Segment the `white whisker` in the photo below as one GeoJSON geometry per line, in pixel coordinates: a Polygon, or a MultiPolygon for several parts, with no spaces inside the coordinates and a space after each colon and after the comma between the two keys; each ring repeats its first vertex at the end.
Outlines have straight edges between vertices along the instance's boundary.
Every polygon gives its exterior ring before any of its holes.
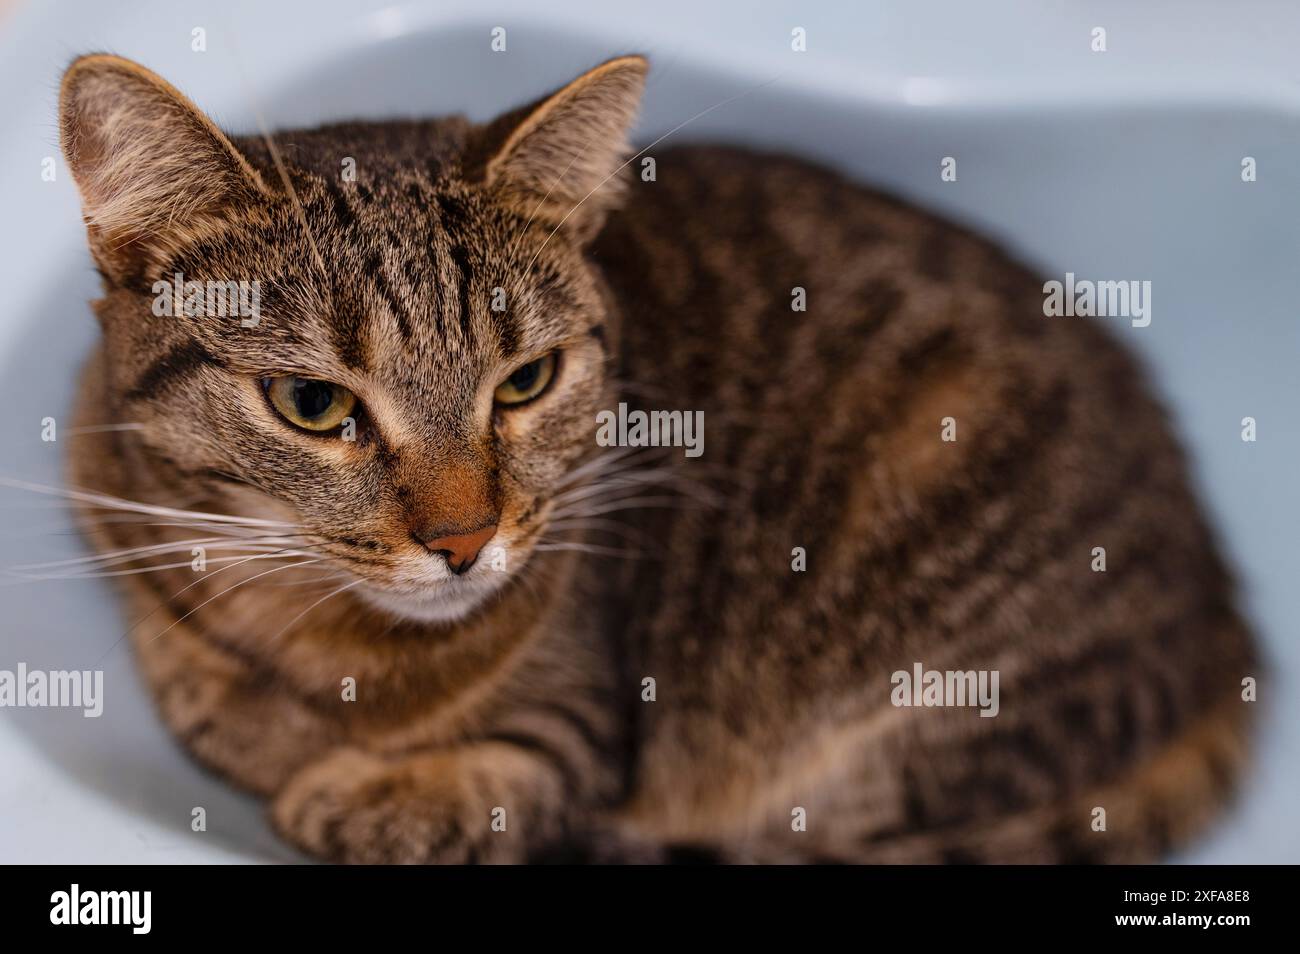
{"type": "MultiPolygon", "coordinates": [[[[19,583],[100,579],[134,575],[191,567],[193,562],[188,560],[174,563],[109,571],[25,576],[19,579],[7,581],[12,584],[19,583]]],[[[241,560],[245,562],[262,559],[277,559],[296,556],[311,556],[311,553],[304,551],[277,551],[271,553],[251,555],[245,560],[243,554],[205,559],[207,564],[218,564],[241,560]]]]}
{"type": "Polygon", "coordinates": [[[597,518],[572,517],[549,521],[547,525],[548,530],[564,531],[568,530],[579,531],[606,532],[620,536],[632,542],[643,543],[645,539],[645,534],[616,520],[597,518]]]}
{"type": "Polygon", "coordinates": [[[242,548],[247,550],[262,547],[307,546],[291,537],[276,535],[258,537],[234,538],[224,536],[196,538],[159,543],[97,553],[63,560],[18,565],[8,569],[17,572],[72,567],[90,564],[110,565],[148,556],[197,548],[218,551],[242,548]]]}
{"type": "Polygon", "coordinates": [[[82,491],[37,484],[0,477],[0,485],[42,494],[59,497],[102,508],[184,519],[188,518],[253,527],[295,527],[296,525],[273,520],[185,510],[157,505],[145,504],[94,492],[82,491]]]}
{"type": "Polygon", "coordinates": [[[671,509],[675,508],[688,509],[682,506],[686,501],[679,497],[665,496],[651,496],[636,498],[624,499],[608,505],[596,505],[586,509],[578,508],[567,509],[556,511],[554,517],[587,516],[599,516],[603,514],[642,507],[658,509],[671,509]]]}
{"type": "Polygon", "coordinates": [[[295,617],[272,637],[272,641],[277,640],[288,631],[300,620],[317,607],[328,600],[364,582],[361,578],[336,589],[313,603],[295,617]]]}
{"type": "Polygon", "coordinates": [[[573,551],[599,555],[618,556],[630,558],[640,558],[644,556],[644,552],[607,547],[601,545],[561,541],[539,543],[534,547],[534,551],[541,552],[573,551]]]}
{"type": "Polygon", "coordinates": [[[71,435],[94,434],[98,433],[132,431],[142,430],[145,426],[141,423],[122,423],[118,424],[86,425],[62,429],[61,433],[66,436],[71,435]]]}
{"type": "Polygon", "coordinates": [[[183,587],[161,602],[150,611],[134,623],[105,651],[96,664],[96,668],[109,655],[138,627],[166,606],[170,606],[179,596],[213,576],[222,573],[251,561],[255,557],[248,557],[237,563],[233,563],[210,572],[183,587]]]}
{"type": "Polygon", "coordinates": [[[275,567],[236,583],[200,603],[179,618],[148,641],[152,643],[204,607],[215,600],[240,587],[270,574],[314,563],[323,562],[319,559],[310,559],[286,566],[275,567]]]}

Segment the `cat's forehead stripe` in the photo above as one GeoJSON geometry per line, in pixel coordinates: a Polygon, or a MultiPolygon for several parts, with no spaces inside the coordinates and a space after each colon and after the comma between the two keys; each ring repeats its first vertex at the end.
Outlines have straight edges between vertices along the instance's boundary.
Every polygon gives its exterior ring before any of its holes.
{"type": "Polygon", "coordinates": [[[363,227],[348,195],[339,185],[327,179],[321,182],[324,193],[317,215],[331,219],[343,239],[332,251],[335,261],[326,265],[330,268],[332,314],[328,317],[332,342],[343,364],[354,370],[364,370],[369,366],[367,345],[375,319],[370,299],[377,298],[389,312],[402,340],[408,343],[413,337],[412,318],[407,306],[395,290],[387,270],[381,243],[364,234],[363,227]],[[375,295],[361,294],[358,286],[367,284],[375,295]]]}
{"type": "Polygon", "coordinates": [[[474,341],[471,326],[471,291],[474,279],[474,272],[466,249],[462,244],[452,245],[450,252],[452,260],[456,267],[458,275],[457,295],[458,299],[458,322],[464,345],[470,345],[474,341]]]}
{"type": "MultiPolygon", "coordinates": [[[[436,238],[430,253],[440,255],[444,248],[455,270],[456,285],[446,290],[455,295],[455,303],[443,302],[441,312],[454,311],[455,327],[459,332],[459,345],[468,348],[478,343],[473,327],[475,313],[485,315],[496,334],[503,357],[508,360],[517,353],[519,333],[510,307],[501,312],[488,307],[496,286],[504,287],[504,279],[491,281],[475,268],[468,241],[482,228],[469,203],[459,196],[437,192],[430,203],[437,214],[433,219],[436,238]]],[[[452,322],[450,314],[440,327],[443,336],[448,338],[452,322]]],[[[484,242],[476,242],[474,248],[485,248],[484,242]]]]}
{"type": "Polygon", "coordinates": [[[350,206],[348,199],[344,194],[342,189],[333,181],[325,178],[322,183],[332,207],[333,212],[341,227],[349,231],[357,219],[350,206]]]}
{"type": "Polygon", "coordinates": [[[386,273],[383,254],[379,251],[375,250],[370,253],[365,271],[370,277],[380,296],[384,300],[395,319],[399,333],[404,341],[410,342],[413,336],[411,318],[406,305],[394,292],[386,273]]]}

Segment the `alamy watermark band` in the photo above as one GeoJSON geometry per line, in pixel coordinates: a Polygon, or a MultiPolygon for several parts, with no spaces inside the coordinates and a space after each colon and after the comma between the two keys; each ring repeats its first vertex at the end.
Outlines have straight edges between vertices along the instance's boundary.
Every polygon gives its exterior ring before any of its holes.
{"type": "Polygon", "coordinates": [[[103,671],[29,670],[25,663],[19,663],[16,670],[0,670],[0,708],[82,708],[84,717],[97,719],[103,712],[103,671]]]}

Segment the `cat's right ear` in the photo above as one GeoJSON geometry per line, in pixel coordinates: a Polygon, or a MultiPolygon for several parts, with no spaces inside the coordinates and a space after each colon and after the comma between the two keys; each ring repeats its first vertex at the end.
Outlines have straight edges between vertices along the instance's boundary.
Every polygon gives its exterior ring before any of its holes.
{"type": "Polygon", "coordinates": [[[75,60],[64,74],[60,96],[60,133],[63,152],[80,192],[93,254],[102,271],[118,282],[129,282],[151,263],[163,263],[226,210],[271,195],[259,176],[224,134],[181,93],[156,74],[127,59],[95,53],[75,60]]]}
{"type": "Polygon", "coordinates": [[[612,59],[585,73],[542,100],[499,118],[486,129],[485,138],[494,151],[485,165],[484,182],[506,201],[522,210],[531,220],[558,229],[562,226],[580,242],[592,238],[608,210],[617,205],[622,185],[618,175],[630,150],[627,138],[641,100],[648,68],[646,58],[633,55],[612,59]]]}

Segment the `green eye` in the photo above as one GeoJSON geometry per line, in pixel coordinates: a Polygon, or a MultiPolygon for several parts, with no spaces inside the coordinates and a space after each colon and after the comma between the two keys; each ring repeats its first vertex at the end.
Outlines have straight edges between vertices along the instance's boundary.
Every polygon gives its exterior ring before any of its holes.
{"type": "Polygon", "coordinates": [[[263,379],[263,384],[271,404],[282,417],[295,426],[314,432],[327,432],[337,427],[356,409],[357,399],[354,394],[341,386],[327,382],[293,376],[263,379]]]}
{"type": "Polygon", "coordinates": [[[544,392],[554,377],[557,361],[555,353],[550,353],[519,368],[497,387],[494,393],[496,403],[503,406],[519,405],[532,400],[544,392]]]}

